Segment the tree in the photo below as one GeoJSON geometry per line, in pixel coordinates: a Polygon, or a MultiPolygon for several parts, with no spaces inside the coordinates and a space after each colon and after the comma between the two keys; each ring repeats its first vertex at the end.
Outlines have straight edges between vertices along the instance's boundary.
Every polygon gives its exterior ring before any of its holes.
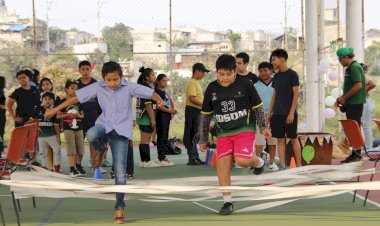
{"type": "Polygon", "coordinates": [[[121,60],[130,59],[132,55],[133,40],[130,32],[131,28],[127,26],[122,23],[117,23],[112,27],[105,26],[102,31],[103,38],[105,42],[108,46],[108,53],[110,56],[110,60],[118,61],[121,60]]]}
{"type": "Polygon", "coordinates": [[[369,74],[375,75],[379,75],[380,73],[380,42],[374,42],[373,44],[365,49],[365,63],[369,66],[368,71],[369,74]]]}
{"type": "Polygon", "coordinates": [[[53,27],[49,28],[49,41],[54,44],[55,44],[56,47],[61,48],[65,46],[59,46],[59,45],[58,41],[64,39],[66,34],[66,31],[56,27],[53,27]]]}
{"type": "Polygon", "coordinates": [[[74,65],[68,62],[62,61],[58,61],[44,68],[41,72],[42,77],[46,77],[51,79],[53,84],[54,84],[54,92],[61,97],[64,97],[65,95],[64,87],[67,80],[71,80],[76,79],[78,78],[77,73],[76,74],[77,69],[76,65],[74,65]]]}
{"type": "Polygon", "coordinates": [[[233,33],[232,31],[228,34],[228,38],[231,44],[232,49],[232,53],[233,52],[235,53],[240,43],[241,39],[241,35],[238,33],[233,33]]]}
{"type": "Polygon", "coordinates": [[[179,38],[175,40],[173,44],[175,46],[181,48],[185,48],[187,44],[185,40],[183,38],[179,38]]]}
{"type": "Polygon", "coordinates": [[[7,85],[10,87],[16,82],[15,76],[18,71],[29,68],[30,69],[36,67],[33,55],[33,49],[27,48],[22,45],[24,44],[19,44],[14,42],[2,40],[2,48],[0,48],[0,71],[1,75],[5,77],[7,81],[7,85]]]}
{"type": "Polygon", "coordinates": [[[50,57],[49,56],[48,63],[50,65],[61,61],[74,65],[76,65],[78,61],[78,58],[72,55],[67,54],[63,52],[61,53],[57,53],[57,54],[50,57]]]}
{"type": "Polygon", "coordinates": [[[105,62],[109,61],[109,59],[108,55],[107,55],[102,52],[97,48],[98,49],[95,49],[93,54],[91,54],[87,57],[90,62],[92,62],[92,64],[97,65],[101,65],[105,62]]]}

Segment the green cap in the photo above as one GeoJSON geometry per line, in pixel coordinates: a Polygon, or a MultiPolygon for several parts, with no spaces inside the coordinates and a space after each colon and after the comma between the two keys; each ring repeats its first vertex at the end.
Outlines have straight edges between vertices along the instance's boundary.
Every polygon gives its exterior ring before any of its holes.
{"type": "Polygon", "coordinates": [[[352,48],[342,48],[338,49],[336,53],[338,58],[339,58],[339,59],[350,55],[354,56],[354,49],[352,48]]]}

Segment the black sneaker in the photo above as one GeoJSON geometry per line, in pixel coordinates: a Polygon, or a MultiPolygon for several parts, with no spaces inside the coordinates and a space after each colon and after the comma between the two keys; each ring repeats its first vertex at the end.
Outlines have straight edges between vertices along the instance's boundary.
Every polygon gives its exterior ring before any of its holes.
{"type": "Polygon", "coordinates": [[[361,161],[361,156],[355,155],[351,155],[349,156],[344,160],[343,160],[339,162],[343,164],[345,163],[349,163],[354,162],[361,161]]]}
{"type": "Polygon", "coordinates": [[[115,178],[115,172],[112,170],[110,173],[110,178],[113,179],[115,178]]]}
{"type": "Polygon", "coordinates": [[[233,206],[232,202],[225,202],[221,208],[219,212],[220,215],[230,215],[233,211],[233,206]]]}
{"type": "Polygon", "coordinates": [[[193,165],[191,166],[197,165],[201,165],[197,160],[193,159],[191,160],[189,160],[187,164],[188,165],[193,165]]]}
{"type": "Polygon", "coordinates": [[[258,168],[255,167],[253,170],[253,173],[256,175],[260,175],[264,170],[265,164],[265,160],[264,163],[262,167],[258,168]]]}
{"type": "Polygon", "coordinates": [[[198,165],[204,165],[207,163],[203,161],[199,158],[196,158],[195,161],[196,161],[200,164],[198,165]]]}
{"type": "Polygon", "coordinates": [[[69,175],[74,176],[78,176],[79,174],[79,172],[75,169],[71,170],[70,169],[69,175]]]}
{"type": "Polygon", "coordinates": [[[127,174],[127,179],[131,180],[135,179],[133,174],[127,174]]]}
{"type": "Polygon", "coordinates": [[[86,171],[82,168],[84,167],[80,167],[76,168],[77,172],[81,175],[86,175],[86,171]]]}

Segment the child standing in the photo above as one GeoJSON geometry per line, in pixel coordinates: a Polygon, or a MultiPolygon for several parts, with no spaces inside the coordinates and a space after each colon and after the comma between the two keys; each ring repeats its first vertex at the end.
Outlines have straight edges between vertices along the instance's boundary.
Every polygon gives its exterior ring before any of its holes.
{"type": "Polygon", "coordinates": [[[277,138],[277,145],[280,163],[279,170],[286,170],[285,161],[286,138],[289,138],[293,148],[295,157],[296,165],[301,167],[301,147],[297,137],[297,125],[298,119],[297,110],[299,91],[299,78],[297,72],[287,67],[287,63],[288,55],[286,51],[282,49],[275,49],[272,53],[270,58],[273,69],[278,72],[274,76],[272,84],[273,90],[273,94],[268,112],[266,116],[268,122],[270,122],[271,130],[273,137],[277,138]]]}
{"type": "MultiPolygon", "coordinates": [[[[255,87],[260,97],[263,102],[264,110],[265,115],[268,113],[271,100],[273,94],[272,79],[271,75],[273,70],[272,65],[268,62],[261,62],[258,67],[259,75],[259,79],[257,83],[255,83],[255,87]]],[[[263,150],[266,145],[268,145],[268,150],[270,157],[270,162],[269,166],[270,171],[277,171],[278,167],[276,163],[274,163],[275,158],[276,154],[276,145],[277,141],[274,137],[270,140],[266,140],[263,134],[257,133],[256,140],[256,155],[261,156],[263,150]]]]}
{"type": "Polygon", "coordinates": [[[164,100],[165,106],[157,108],[156,119],[157,143],[158,156],[161,166],[173,166],[174,163],[167,159],[165,154],[168,149],[168,138],[169,132],[170,122],[172,118],[177,112],[174,108],[174,104],[172,100],[165,91],[166,86],[167,88],[168,77],[164,74],[158,74],[155,85],[155,92],[164,100]]]}
{"type": "Polygon", "coordinates": [[[38,140],[39,150],[42,152],[43,156],[42,166],[46,168],[48,167],[47,154],[48,148],[51,147],[53,151],[54,156],[54,160],[53,167],[54,172],[60,173],[61,167],[61,163],[60,146],[61,142],[60,137],[60,130],[59,126],[58,121],[54,115],[50,117],[45,117],[44,115],[46,110],[53,108],[54,94],[50,92],[45,92],[42,96],[42,105],[37,107],[36,111],[35,118],[39,120],[39,131],[38,140]]]}
{"type": "MultiPolygon", "coordinates": [[[[156,129],[155,111],[156,106],[151,99],[137,98],[136,107],[136,122],[139,127],[140,131],[140,141],[139,148],[141,161],[139,167],[147,168],[160,167],[160,165],[151,160],[150,155],[150,148],[149,143],[151,139],[152,134],[156,129]]],[[[137,83],[146,87],[151,88],[150,84],[154,83],[156,79],[155,72],[150,68],[146,68],[142,67],[139,71],[141,73],[138,79],[137,83]]]]}
{"type": "MultiPolygon", "coordinates": [[[[38,86],[40,97],[38,106],[41,106],[42,102],[42,95],[46,92],[50,92],[54,94],[54,100],[53,105],[52,107],[56,106],[60,104],[61,100],[59,96],[53,93],[53,86],[52,81],[48,78],[42,78],[38,86]]],[[[48,168],[51,167],[52,167],[53,159],[53,151],[51,147],[49,147],[47,153],[47,160],[49,164],[48,168]]],[[[56,122],[60,125],[62,124],[60,122],[56,122]]],[[[61,151],[58,151],[59,155],[61,154],[61,151]]]]}
{"type": "MultiPolygon", "coordinates": [[[[101,113],[101,109],[96,98],[88,100],[86,103],[82,103],[82,104],[84,115],[82,122],[84,136],[86,137],[87,131],[94,126],[96,121],[98,117],[101,113]]],[[[81,89],[87,86],[97,82],[97,80],[92,77],[91,74],[92,69],[91,68],[91,64],[90,62],[85,60],[86,61],[81,61],[79,64],[79,72],[81,76],[77,81],[78,81],[78,89],[81,89]]],[[[94,148],[89,143],[90,155],[90,160],[94,159],[93,158],[94,152],[94,148]]],[[[104,173],[107,171],[102,168],[101,167],[101,172],[104,173]]]]}
{"type": "Polygon", "coordinates": [[[42,103],[42,97],[43,93],[48,92],[50,92],[54,94],[54,103],[53,104],[54,106],[58,106],[60,104],[61,100],[59,96],[53,93],[53,86],[52,81],[48,78],[42,78],[40,81],[38,88],[39,88],[40,96],[40,100],[42,103]]]}
{"type": "Polygon", "coordinates": [[[15,123],[15,127],[19,127],[24,125],[34,114],[39,98],[38,91],[35,87],[31,87],[28,83],[29,83],[29,79],[25,71],[20,71],[16,74],[16,78],[20,86],[20,87],[15,90],[9,97],[7,105],[7,109],[11,118],[15,123]],[[17,103],[16,112],[14,112],[13,107],[14,103],[17,103]]]}
{"type": "MultiPolygon", "coordinates": [[[[245,167],[255,167],[254,173],[258,175],[262,173],[265,165],[264,160],[254,155],[254,149],[256,124],[258,124],[261,132],[267,139],[271,139],[271,134],[267,128],[265,122],[263,108],[263,104],[253,84],[246,78],[237,77],[236,72],[236,59],[231,55],[222,54],[216,61],[217,80],[209,84],[206,90],[202,108],[202,113],[200,129],[200,147],[203,152],[207,149],[207,144],[210,121],[214,114],[216,119],[215,125],[217,129],[217,172],[220,186],[231,186],[231,181],[230,172],[233,161],[240,166],[245,167]]],[[[225,215],[230,215],[233,211],[233,206],[230,192],[223,192],[223,196],[224,204],[218,214],[225,215]]]]}
{"type": "MultiPolygon", "coordinates": [[[[63,126],[64,134],[67,146],[67,153],[70,170],[69,174],[73,176],[81,175],[85,175],[86,173],[82,166],[82,160],[84,152],[84,140],[82,124],[82,120],[84,116],[82,107],[78,102],[77,104],[71,105],[65,108],[62,112],[58,112],[57,118],[63,120],[63,126]]],[[[65,101],[75,97],[75,92],[78,88],[78,83],[73,81],[67,81],[65,85],[66,98],[61,101],[65,101]]]]}
{"type": "MultiPolygon", "coordinates": [[[[133,124],[132,109],[132,96],[149,99],[150,98],[156,102],[158,106],[164,105],[162,99],[150,88],[128,82],[122,78],[122,71],[121,67],[118,63],[110,61],[104,64],[102,70],[102,74],[104,81],[98,82],[82,89],[76,91],[76,96],[67,100],[58,106],[45,112],[47,116],[53,115],[58,111],[78,102],[84,103],[92,99],[97,98],[101,107],[102,113],[96,121],[95,126],[90,129],[87,133],[89,141],[96,150],[94,156],[92,163],[95,168],[100,167],[105,151],[105,142],[109,142],[113,158],[113,164],[115,168],[115,184],[120,185],[125,185],[127,181],[126,172],[127,156],[129,141],[132,137],[132,128],[133,124]]],[[[125,205],[124,198],[124,193],[116,193],[116,199],[114,223],[120,224],[124,223],[124,209],[125,205]]]]}

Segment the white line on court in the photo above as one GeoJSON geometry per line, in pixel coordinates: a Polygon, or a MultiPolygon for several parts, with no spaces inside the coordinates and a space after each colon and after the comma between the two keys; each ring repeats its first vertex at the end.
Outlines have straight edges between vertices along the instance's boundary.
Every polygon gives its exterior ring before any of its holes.
{"type": "Polygon", "coordinates": [[[218,213],[220,212],[216,210],[201,204],[196,202],[192,202],[195,204],[202,207],[212,211],[213,212],[218,213]]]}

